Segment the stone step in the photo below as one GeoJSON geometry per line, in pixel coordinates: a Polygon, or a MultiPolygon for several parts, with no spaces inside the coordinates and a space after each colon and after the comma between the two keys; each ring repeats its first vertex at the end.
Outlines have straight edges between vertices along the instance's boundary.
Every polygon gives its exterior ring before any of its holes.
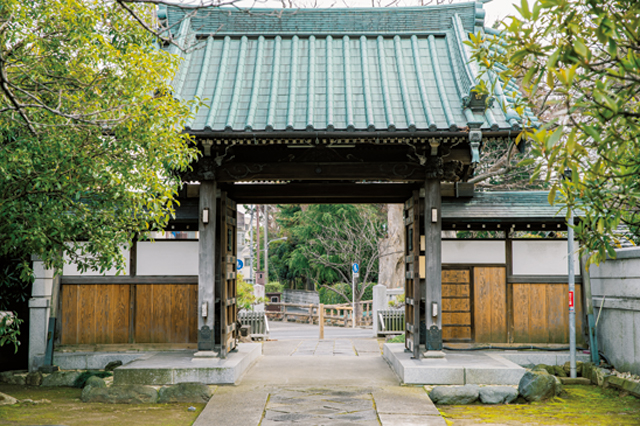
{"type": "Polygon", "coordinates": [[[114,370],[114,384],[166,385],[187,382],[198,382],[208,384],[236,384],[240,380],[244,373],[260,356],[262,352],[262,345],[258,343],[239,343],[237,351],[232,352],[224,359],[213,357],[195,357],[195,351],[185,351],[181,353],[158,353],[151,356],[135,360],[114,370]]]}

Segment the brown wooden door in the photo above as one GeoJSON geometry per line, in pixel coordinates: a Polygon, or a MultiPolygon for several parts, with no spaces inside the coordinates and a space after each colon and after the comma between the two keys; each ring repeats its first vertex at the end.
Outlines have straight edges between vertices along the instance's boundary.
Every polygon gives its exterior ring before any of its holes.
{"type": "Polygon", "coordinates": [[[219,323],[220,343],[220,353],[223,358],[232,350],[236,348],[236,339],[238,331],[236,327],[237,317],[237,293],[236,282],[237,248],[236,203],[227,196],[226,192],[222,191],[220,201],[220,217],[221,221],[219,242],[220,246],[218,251],[220,255],[219,259],[220,271],[219,280],[216,286],[216,298],[220,301],[217,313],[219,323]]]}
{"type": "Polygon", "coordinates": [[[414,191],[413,197],[405,202],[404,216],[405,236],[405,347],[413,353],[414,357],[419,358],[420,332],[420,306],[421,300],[420,287],[419,261],[420,255],[420,214],[419,191],[414,191]]]}
{"type": "Polygon", "coordinates": [[[507,297],[506,268],[501,266],[477,266],[473,268],[473,286],[475,342],[480,343],[507,343],[507,297]]]}
{"type": "Polygon", "coordinates": [[[463,268],[447,269],[442,271],[442,336],[444,341],[472,341],[473,337],[471,283],[471,268],[465,267],[463,268]]]}

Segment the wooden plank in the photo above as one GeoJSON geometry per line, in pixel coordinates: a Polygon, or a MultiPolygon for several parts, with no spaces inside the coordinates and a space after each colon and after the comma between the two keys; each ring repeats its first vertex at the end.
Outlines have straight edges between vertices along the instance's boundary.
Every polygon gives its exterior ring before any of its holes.
{"type": "Polygon", "coordinates": [[[459,327],[443,324],[443,328],[442,330],[443,336],[443,340],[451,341],[464,340],[471,340],[472,336],[471,327],[459,327]]]}
{"type": "Polygon", "coordinates": [[[482,343],[492,343],[492,338],[491,333],[492,329],[491,318],[492,301],[491,288],[491,274],[486,270],[489,268],[477,267],[474,270],[474,323],[475,342],[482,343]]]}
{"type": "Polygon", "coordinates": [[[190,308],[189,303],[189,287],[182,285],[173,286],[172,300],[171,323],[172,327],[171,340],[172,343],[189,343],[189,324],[188,317],[190,308]]]}
{"type": "Polygon", "coordinates": [[[514,318],[513,316],[514,332],[513,336],[515,343],[529,343],[529,334],[530,286],[526,284],[513,284],[513,308],[514,318]]]}
{"type": "Polygon", "coordinates": [[[442,287],[442,297],[446,298],[449,297],[449,298],[453,297],[468,298],[470,295],[470,284],[443,284],[442,287]]]}
{"type": "Polygon", "coordinates": [[[78,316],[78,297],[79,287],[75,286],[68,286],[62,285],[61,288],[62,295],[61,306],[61,319],[62,323],[61,342],[63,344],[78,344],[78,329],[79,325],[78,316]]]}
{"type": "Polygon", "coordinates": [[[463,284],[469,283],[470,277],[470,271],[467,269],[460,269],[456,270],[442,270],[442,284],[454,284],[458,283],[463,284]]]}
{"type": "Polygon", "coordinates": [[[530,343],[547,343],[549,338],[549,332],[547,296],[546,295],[548,286],[544,285],[535,285],[529,284],[531,297],[530,302],[530,320],[529,327],[530,343]]]}
{"type": "Polygon", "coordinates": [[[90,344],[95,342],[96,335],[95,306],[95,301],[96,285],[86,285],[79,288],[78,302],[79,310],[79,323],[78,344],[90,344]]]}
{"type": "MultiPolygon", "coordinates": [[[[443,312],[448,311],[461,311],[470,312],[471,308],[470,299],[466,298],[462,299],[457,299],[447,298],[443,296],[443,312]]],[[[443,288],[444,290],[444,285],[443,288]]]]}
{"type": "Polygon", "coordinates": [[[93,286],[95,290],[94,307],[95,337],[93,341],[85,343],[112,344],[112,334],[113,328],[111,319],[113,315],[111,313],[112,309],[112,296],[109,286],[97,285],[93,286]]]}
{"type": "Polygon", "coordinates": [[[112,338],[113,343],[129,343],[130,339],[130,323],[131,319],[130,314],[130,285],[119,285],[117,286],[110,286],[112,293],[115,319],[113,317],[112,338]]]}
{"type": "Polygon", "coordinates": [[[170,331],[169,327],[171,303],[171,294],[173,285],[167,285],[159,286],[153,285],[154,298],[155,298],[152,317],[153,319],[151,336],[153,343],[169,343],[170,341],[169,335],[170,331]]]}
{"type": "Polygon", "coordinates": [[[568,342],[568,317],[569,313],[567,299],[568,301],[568,285],[562,284],[545,284],[547,298],[546,302],[547,306],[547,317],[549,337],[548,343],[563,343],[568,342]]]}
{"type": "Polygon", "coordinates": [[[455,325],[471,325],[471,316],[470,312],[442,312],[442,320],[444,324],[455,325]]]}
{"type": "Polygon", "coordinates": [[[188,343],[197,343],[198,319],[198,285],[187,285],[188,297],[188,316],[187,314],[188,322],[188,343]]]}
{"type": "Polygon", "coordinates": [[[152,316],[154,299],[153,295],[154,286],[148,284],[136,286],[136,299],[135,322],[135,343],[151,343],[151,325],[153,320],[152,316]]]}
{"type": "Polygon", "coordinates": [[[506,291],[506,272],[504,267],[493,267],[487,268],[487,272],[491,274],[491,278],[489,282],[490,286],[491,300],[491,341],[497,343],[507,343],[507,311],[506,300],[507,296],[506,291]]]}

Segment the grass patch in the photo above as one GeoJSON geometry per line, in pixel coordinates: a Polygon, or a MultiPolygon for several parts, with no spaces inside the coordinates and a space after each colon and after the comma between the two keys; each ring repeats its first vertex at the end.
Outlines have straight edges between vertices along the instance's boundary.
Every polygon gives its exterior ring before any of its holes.
{"type": "Polygon", "coordinates": [[[640,400],[632,396],[619,397],[619,391],[591,386],[573,385],[564,387],[568,395],[564,398],[557,398],[550,401],[527,404],[490,406],[486,405],[451,406],[438,406],[450,426],[464,426],[487,423],[516,426],[533,424],[540,425],[577,425],[636,426],[640,424],[640,400]]]}
{"type": "Polygon", "coordinates": [[[132,405],[118,404],[84,403],[80,400],[82,389],[67,387],[36,387],[12,385],[0,385],[0,391],[20,400],[26,399],[37,400],[48,399],[52,404],[20,404],[0,407],[0,425],[25,425],[44,424],[78,426],[82,425],[113,426],[125,425],[130,426],[183,426],[192,424],[203,409],[205,404],[188,403],[168,404],[136,404],[132,405]],[[190,405],[196,407],[196,412],[191,412],[186,411],[190,405]]]}
{"type": "Polygon", "coordinates": [[[405,341],[405,334],[401,334],[401,335],[396,336],[387,340],[387,343],[404,343],[405,341]]]}

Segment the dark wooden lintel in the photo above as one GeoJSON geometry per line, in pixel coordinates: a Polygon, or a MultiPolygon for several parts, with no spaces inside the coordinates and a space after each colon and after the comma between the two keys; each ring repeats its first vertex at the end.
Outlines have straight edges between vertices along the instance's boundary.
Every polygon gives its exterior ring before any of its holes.
{"type": "Polygon", "coordinates": [[[287,204],[291,203],[310,204],[359,204],[382,203],[402,203],[411,195],[412,185],[392,184],[367,184],[309,183],[307,184],[268,185],[235,185],[229,192],[230,196],[239,203],[252,204],[287,204]]]}
{"type": "Polygon", "coordinates": [[[415,182],[426,180],[427,168],[417,163],[407,162],[353,163],[319,162],[317,163],[226,163],[215,169],[215,178],[220,183],[244,182],[253,181],[342,181],[346,180],[357,181],[415,182]]]}

